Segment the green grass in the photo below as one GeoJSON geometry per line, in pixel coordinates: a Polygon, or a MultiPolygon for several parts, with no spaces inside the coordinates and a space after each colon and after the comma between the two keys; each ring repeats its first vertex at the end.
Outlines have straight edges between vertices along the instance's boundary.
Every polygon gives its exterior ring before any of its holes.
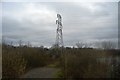
{"type": "Polygon", "coordinates": [[[62,71],[60,69],[57,73],[56,75],[55,73],[55,78],[64,78],[64,76],[62,75],[64,75],[62,71]]]}

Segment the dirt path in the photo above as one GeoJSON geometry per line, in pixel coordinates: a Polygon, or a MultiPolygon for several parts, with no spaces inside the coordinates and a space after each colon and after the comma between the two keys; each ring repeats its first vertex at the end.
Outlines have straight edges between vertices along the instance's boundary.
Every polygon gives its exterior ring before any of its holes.
{"type": "Polygon", "coordinates": [[[55,78],[55,74],[60,70],[58,68],[54,68],[42,67],[44,68],[39,68],[33,69],[31,70],[21,77],[22,78],[55,78]]]}

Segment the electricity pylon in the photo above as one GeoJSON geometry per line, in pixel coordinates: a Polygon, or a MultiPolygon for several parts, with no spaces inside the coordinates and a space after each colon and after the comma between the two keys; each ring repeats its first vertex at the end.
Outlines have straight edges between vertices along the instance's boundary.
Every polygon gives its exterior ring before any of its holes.
{"type": "Polygon", "coordinates": [[[56,44],[55,42],[56,47],[59,47],[57,48],[62,47],[65,45],[63,45],[63,41],[62,28],[63,28],[62,23],[62,18],[60,14],[57,14],[57,18],[56,22],[57,26],[56,37],[56,44]]]}

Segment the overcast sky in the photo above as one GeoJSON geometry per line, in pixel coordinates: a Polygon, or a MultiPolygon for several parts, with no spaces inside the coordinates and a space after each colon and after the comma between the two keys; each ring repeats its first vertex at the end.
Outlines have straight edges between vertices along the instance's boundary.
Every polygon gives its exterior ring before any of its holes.
{"type": "Polygon", "coordinates": [[[29,41],[32,45],[37,46],[43,45],[46,46],[50,46],[55,43],[56,35],[56,29],[57,27],[55,23],[56,19],[57,19],[56,16],[57,13],[61,14],[63,21],[62,19],[63,27],[63,37],[64,45],[67,46],[74,46],[78,41],[89,42],[99,41],[108,40],[117,41],[118,37],[118,3],[116,2],[36,2],[38,3],[33,2],[29,3],[31,2],[6,2],[2,4],[2,13],[3,11],[2,18],[2,34],[5,38],[7,41],[11,41],[16,42],[20,40],[24,41],[25,42],[29,41]]]}

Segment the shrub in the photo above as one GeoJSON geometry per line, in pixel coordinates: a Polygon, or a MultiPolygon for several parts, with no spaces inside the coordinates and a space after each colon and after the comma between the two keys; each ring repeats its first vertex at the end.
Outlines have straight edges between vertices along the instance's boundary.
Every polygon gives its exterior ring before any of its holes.
{"type": "Polygon", "coordinates": [[[27,48],[23,51],[22,55],[27,62],[27,66],[28,68],[31,67],[32,68],[37,67],[41,67],[46,65],[50,63],[49,62],[51,59],[49,55],[44,52],[46,51],[42,51],[36,48],[33,48],[29,49],[31,48],[27,48]]]}

